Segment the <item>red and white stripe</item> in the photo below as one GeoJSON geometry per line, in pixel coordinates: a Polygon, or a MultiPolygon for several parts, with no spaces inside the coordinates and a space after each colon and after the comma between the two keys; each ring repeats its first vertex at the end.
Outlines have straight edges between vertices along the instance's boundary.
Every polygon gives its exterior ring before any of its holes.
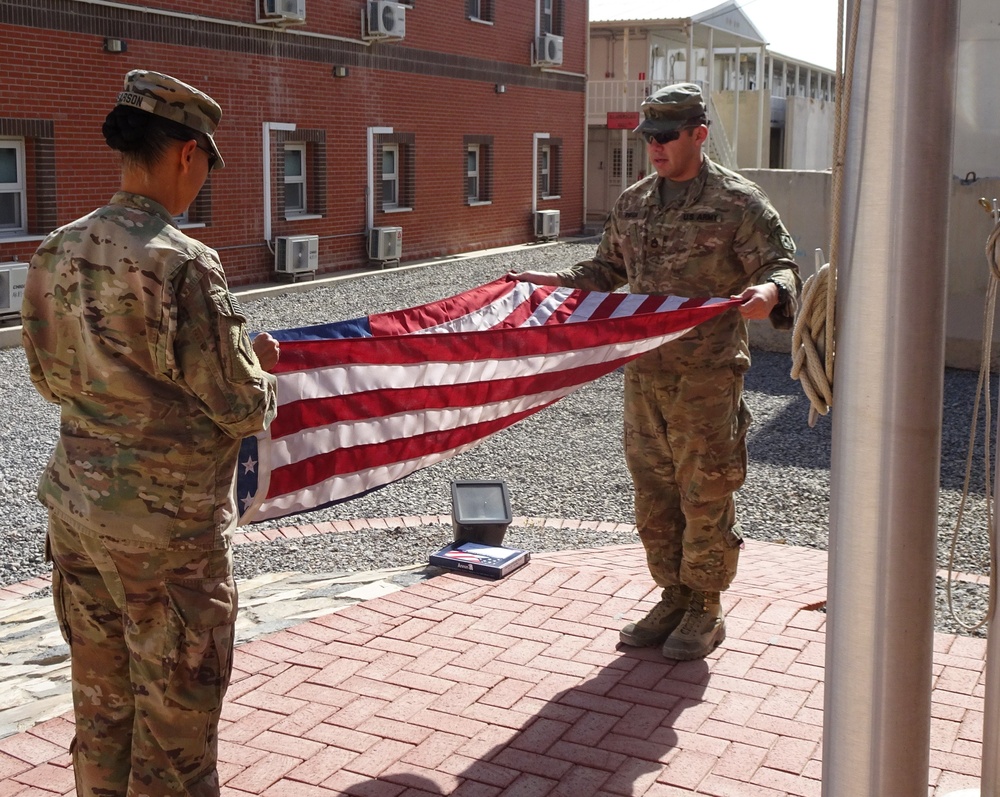
{"type": "Polygon", "coordinates": [[[673,297],[597,293],[501,280],[455,297],[408,310],[371,317],[372,338],[285,342],[277,369],[279,412],[269,431],[259,438],[260,483],[255,506],[245,513],[242,522],[257,522],[313,509],[360,495],[472,448],[491,435],[536,412],[639,355],[687,333],[700,322],[716,316],[738,303],[734,300],[689,300],[673,297]]]}

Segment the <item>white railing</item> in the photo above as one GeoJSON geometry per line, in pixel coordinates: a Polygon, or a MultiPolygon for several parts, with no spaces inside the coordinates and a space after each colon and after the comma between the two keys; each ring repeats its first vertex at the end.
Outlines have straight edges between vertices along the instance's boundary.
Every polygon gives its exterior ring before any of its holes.
{"type": "Polygon", "coordinates": [[[608,112],[617,112],[638,111],[642,102],[654,89],[650,81],[616,81],[612,80],[598,81],[591,80],[588,84],[588,124],[605,125],[608,112]]]}

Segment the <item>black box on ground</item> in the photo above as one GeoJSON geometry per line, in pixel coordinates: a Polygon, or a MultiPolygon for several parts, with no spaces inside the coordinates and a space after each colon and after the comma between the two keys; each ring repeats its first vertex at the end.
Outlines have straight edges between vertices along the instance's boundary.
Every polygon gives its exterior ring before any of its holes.
{"type": "Polygon", "coordinates": [[[451,543],[429,556],[429,564],[448,569],[496,579],[503,577],[525,565],[530,559],[530,553],[520,549],[486,545],[474,542],[459,542],[451,543]]]}

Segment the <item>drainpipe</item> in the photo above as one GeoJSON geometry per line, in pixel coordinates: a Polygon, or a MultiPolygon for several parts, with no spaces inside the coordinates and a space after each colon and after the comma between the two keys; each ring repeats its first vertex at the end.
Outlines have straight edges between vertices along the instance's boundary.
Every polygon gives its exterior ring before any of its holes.
{"type": "Polygon", "coordinates": [[[758,49],[757,60],[757,75],[758,103],[758,121],[756,167],[759,169],[763,167],[763,142],[765,129],[769,130],[769,114],[765,120],[765,107],[764,62],[764,48],[762,44],[758,49]]]}
{"type": "Polygon", "coordinates": [[[295,123],[264,122],[262,134],[263,156],[263,200],[264,208],[263,237],[270,248],[272,234],[271,181],[270,131],[294,131],[296,127],[295,123]]]}
{"type": "MultiPolygon", "coordinates": [[[[627,25],[624,30],[623,63],[623,70],[624,78],[622,111],[630,111],[629,92],[630,73],[629,56],[630,45],[629,38],[629,30],[627,25]]],[[[627,163],[628,147],[628,130],[622,129],[619,134],[620,140],[620,193],[624,191],[628,185],[627,163]]]]}
{"type": "Polygon", "coordinates": [[[375,150],[374,139],[375,135],[390,134],[394,131],[392,127],[368,127],[367,132],[367,152],[366,165],[367,171],[366,194],[366,231],[372,229],[374,225],[374,156],[375,150]]]}
{"type": "Polygon", "coordinates": [[[738,39],[735,50],[735,74],[734,97],[735,101],[734,116],[733,152],[734,164],[734,168],[739,169],[739,159],[738,155],[740,134],[740,102],[741,96],[740,89],[742,68],[741,67],[741,43],[738,39]]]}
{"type": "Polygon", "coordinates": [[[690,22],[686,24],[688,37],[687,38],[687,60],[685,73],[687,82],[692,82],[695,76],[694,71],[693,57],[694,53],[694,25],[690,22]]]}

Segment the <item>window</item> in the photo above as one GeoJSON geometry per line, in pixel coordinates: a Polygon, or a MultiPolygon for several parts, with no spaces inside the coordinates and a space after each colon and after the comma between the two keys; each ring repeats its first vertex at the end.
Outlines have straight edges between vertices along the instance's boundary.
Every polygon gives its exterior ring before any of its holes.
{"type": "Polygon", "coordinates": [[[306,143],[286,143],[284,151],[285,216],[305,214],[308,210],[307,201],[306,162],[306,143]]]}
{"type": "Polygon", "coordinates": [[[174,217],[175,224],[179,227],[205,227],[211,222],[212,190],[211,173],[197,196],[185,212],[174,217]]]}
{"type": "Polygon", "coordinates": [[[399,146],[394,144],[388,144],[383,146],[382,155],[382,169],[381,173],[382,187],[382,201],[384,209],[394,209],[399,207],[399,146]]]}
{"type": "Polygon", "coordinates": [[[468,201],[471,203],[479,201],[480,197],[480,146],[477,144],[471,144],[467,147],[466,170],[466,188],[468,201]]]}
{"type": "Polygon", "coordinates": [[[26,220],[27,210],[25,167],[25,144],[23,139],[5,138],[0,140],[0,235],[22,234],[27,232],[26,220]]]}
{"type": "Polygon", "coordinates": [[[542,197],[550,195],[550,176],[551,148],[548,146],[542,146],[539,151],[539,189],[542,197]]]}
{"type": "Polygon", "coordinates": [[[43,236],[57,226],[55,150],[54,125],[51,120],[0,117],[0,237],[43,236]]]}
{"type": "Polygon", "coordinates": [[[415,162],[415,137],[413,133],[394,132],[378,135],[376,141],[375,165],[377,173],[375,177],[375,206],[383,212],[392,213],[410,211],[414,207],[416,179],[415,162]]]}
{"type": "Polygon", "coordinates": [[[538,0],[538,29],[540,35],[548,34],[563,35],[562,24],[561,4],[562,0],[538,0]]]}
{"type": "Polygon", "coordinates": [[[539,147],[537,167],[538,173],[538,187],[539,197],[543,199],[551,199],[558,198],[560,191],[560,163],[561,139],[550,138],[539,147]]]}
{"type": "Polygon", "coordinates": [[[466,14],[469,19],[481,22],[493,23],[493,0],[466,0],[466,14]]]}
{"type": "Polygon", "coordinates": [[[299,221],[325,217],[327,209],[326,168],[326,135],[325,130],[298,128],[292,131],[276,131],[271,157],[275,172],[274,195],[277,215],[287,220],[299,221]]]}
{"type": "Polygon", "coordinates": [[[465,165],[464,170],[465,178],[466,200],[469,205],[489,204],[492,200],[492,182],[491,178],[493,137],[484,135],[465,135],[463,141],[465,152],[465,165]]]}

